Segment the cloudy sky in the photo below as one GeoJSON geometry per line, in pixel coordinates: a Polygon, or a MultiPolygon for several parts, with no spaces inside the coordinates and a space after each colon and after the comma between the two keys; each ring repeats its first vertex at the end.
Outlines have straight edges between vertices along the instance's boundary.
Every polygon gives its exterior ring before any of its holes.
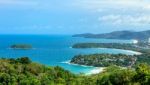
{"type": "Polygon", "coordinates": [[[135,31],[148,30],[150,29],[150,1],[148,0],[0,0],[0,34],[66,34],[87,33],[101,33],[122,30],[131,30],[135,31]]]}

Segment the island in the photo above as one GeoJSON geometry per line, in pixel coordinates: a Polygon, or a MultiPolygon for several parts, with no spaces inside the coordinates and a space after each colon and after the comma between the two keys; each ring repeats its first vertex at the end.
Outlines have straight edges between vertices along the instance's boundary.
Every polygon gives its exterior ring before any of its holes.
{"type": "Polygon", "coordinates": [[[32,45],[28,44],[13,44],[15,45],[11,45],[10,48],[13,49],[24,49],[22,50],[32,49],[32,45]]]}

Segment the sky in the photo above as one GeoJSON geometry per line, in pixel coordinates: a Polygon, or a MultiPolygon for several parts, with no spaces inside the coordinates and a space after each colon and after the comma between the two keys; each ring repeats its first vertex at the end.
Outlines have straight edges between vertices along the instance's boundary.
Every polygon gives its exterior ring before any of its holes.
{"type": "Polygon", "coordinates": [[[0,0],[0,34],[70,34],[91,33],[105,33],[115,31],[128,30],[137,31],[150,30],[150,1],[148,0],[0,0]]]}

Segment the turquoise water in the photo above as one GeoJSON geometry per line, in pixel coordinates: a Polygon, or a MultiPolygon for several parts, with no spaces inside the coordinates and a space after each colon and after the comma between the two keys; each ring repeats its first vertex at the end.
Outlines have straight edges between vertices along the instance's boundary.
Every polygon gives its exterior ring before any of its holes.
{"type": "Polygon", "coordinates": [[[38,62],[46,65],[55,66],[60,66],[74,73],[86,73],[91,71],[94,67],[87,67],[76,65],[67,64],[66,61],[70,60],[74,55],[81,54],[101,53],[113,53],[115,54],[120,53],[129,54],[133,54],[133,53],[128,51],[116,49],[75,49],[71,48],[72,45],[76,43],[91,42],[97,42],[108,43],[112,42],[123,43],[130,43],[133,41],[129,40],[122,40],[104,39],[90,39],[84,38],[74,37],[63,35],[0,35],[0,55],[1,57],[10,58],[15,58],[22,57],[26,56],[30,58],[35,62],[38,62]],[[13,44],[30,44],[35,48],[31,50],[13,50],[8,48],[13,44]]]}

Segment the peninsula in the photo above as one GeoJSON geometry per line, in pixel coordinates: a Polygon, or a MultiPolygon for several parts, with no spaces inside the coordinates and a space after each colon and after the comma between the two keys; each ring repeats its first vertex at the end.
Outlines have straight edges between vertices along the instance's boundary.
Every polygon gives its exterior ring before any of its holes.
{"type": "Polygon", "coordinates": [[[78,43],[72,46],[72,47],[77,49],[78,48],[83,48],[81,49],[88,48],[110,48],[129,50],[136,51],[142,53],[139,55],[133,55],[117,54],[98,54],[82,55],[77,55],[72,58],[71,63],[75,64],[84,65],[99,67],[105,67],[109,66],[114,65],[125,67],[134,67],[136,64],[141,63],[148,63],[150,66],[150,48],[149,48],[140,47],[144,45],[142,43],[136,44],[129,44],[113,43],[78,43]]]}
{"type": "Polygon", "coordinates": [[[79,34],[73,35],[73,37],[77,37],[92,38],[97,38],[112,39],[124,39],[128,40],[131,39],[144,40],[148,39],[150,36],[150,30],[146,30],[148,31],[142,31],[138,32],[132,31],[116,31],[108,33],[97,34],[87,33],[83,34],[79,34]]]}

